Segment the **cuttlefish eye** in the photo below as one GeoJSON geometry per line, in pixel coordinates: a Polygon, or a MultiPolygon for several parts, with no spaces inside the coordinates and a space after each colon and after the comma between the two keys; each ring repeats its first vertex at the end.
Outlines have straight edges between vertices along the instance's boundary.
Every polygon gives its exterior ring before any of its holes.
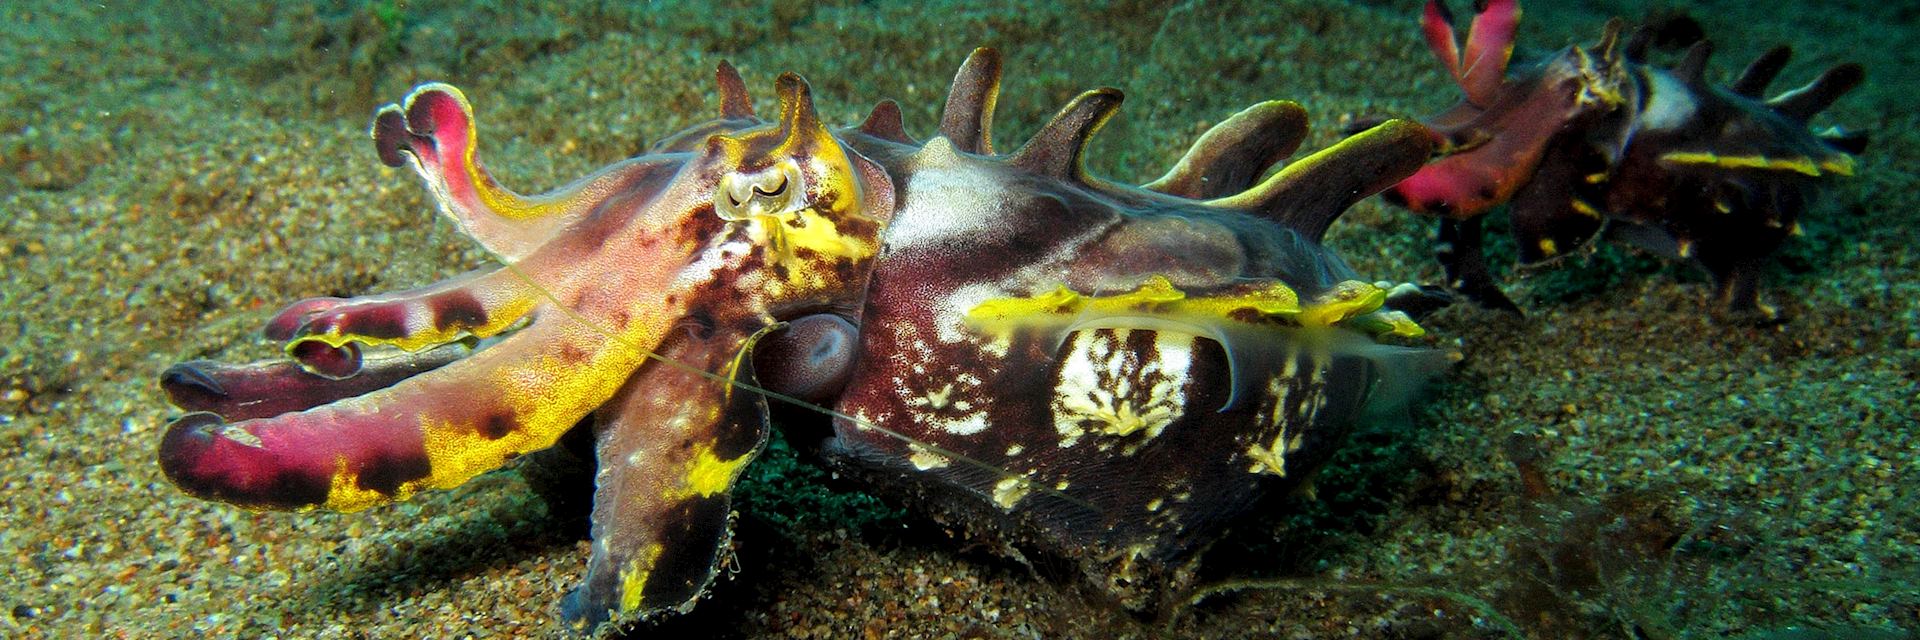
{"type": "Polygon", "coordinates": [[[1621,87],[1622,79],[1616,75],[1617,65],[1611,60],[1604,57],[1596,58],[1583,49],[1575,48],[1574,75],[1579,91],[1576,95],[1578,105],[1584,107],[1600,106],[1606,108],[1617,107],[1624,102],[1621,87]]]}
{"type": "Polygon", "coordinates": [[[770,187],[763,187],[759,185],[753,186],[753,192],[755,196],[779,196],[785,192],[788,182],[784,174],[777,175],[778,182],[770,187]]]}
{"type": "Polygon", "coordinates": [[[728,220],[742,220],[753,216],[776,215],[804,207],[794,193],[800,190],[792,188],[800,179],[797,167],[789,160],[753,173],[733,173],[722,178],[715,194],[715,206],[718,216],[728,220]]]}

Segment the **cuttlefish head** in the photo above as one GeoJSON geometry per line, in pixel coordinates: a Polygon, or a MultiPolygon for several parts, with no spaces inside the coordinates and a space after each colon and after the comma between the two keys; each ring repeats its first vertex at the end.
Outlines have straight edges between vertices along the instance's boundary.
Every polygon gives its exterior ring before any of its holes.
{"type": "MultiPolygon", "coordinates": [[[[736,133],[710,136],[696,165],[704,181],[712,179],[710,215],[733,234],[711,248],[719,258],[751,247],[755,257],[742,262],[713,287],[739,297],[761,299],[771,312],[824,305],[864,287],[869,260],[878,252],[880,231],[893,211],[892,185],[884,169],[844,147],[817,118],[804,81],[788,73],[777,81],[783,110],[777,124],[736,133]]],[[[697,206],[688,213],[701,216],[697,206]]]]}
{"type": "Polygon", "coordinates": [[[1513,39],[1520,13],[1518,0],[1490,0],[1474,18],[1464,45],[1456,45],[1451,14],[1440,1],[1428,3],[1422,26],[1430,47],[1461,88],[1465,99],[1451,109],[1424,121],[1434,139],[1437,158],[1412,176],[1381,194],[1390,202],[1414,211],[1452,219],[1470,219],[1506,202],[1533,177],[1551,143],[1564,134],[1586,136],[1597,146],[1619,146],[1618,126],[1606,126],[1605,122],[1625,123],[1624,110],[1633,104],[1634,83],[1620,45],[1621,22],[1610,23],[1600,41],[1590,47],[1571,47],[1536,64],[1508,73],[1513,39]]]}
{"type": "MultiPolygon", "coordinates": [[[[446,215],[505,264],[411,291],[354,298],[316,298],[295,303],[270,321],[267,335],[286,344],[287,359],[244,365],[188,361],[165,372],[161,386],[188,414],[170,423],[157,455],[167,477],[189,494],[254,509],[351,511],[409,498],[417,490],[452,487],[523,454],[545,448],[589,414],[619,420],[622,389],[661,364],[665,352],[713,376],[733,377],[756,339],[783,320],[824,310],[855,308],[893,206],[893,187],[883,168],[843,146],[818,119],[804,79],[788,73],[777,80],[781,114],[771,123],[753,118],[736,73],[721,67],[726,123],[698,143],[621,162],[555,192],[525,197],[502,188],[476,159],[471,108],[459,91],[447,85],[423,85],[405,103],[381,110],[372,133],[384,161],[419,172],[446,215]]],[[[687,404],[720,404],[722,397],[694,388],[687,404]]]]}

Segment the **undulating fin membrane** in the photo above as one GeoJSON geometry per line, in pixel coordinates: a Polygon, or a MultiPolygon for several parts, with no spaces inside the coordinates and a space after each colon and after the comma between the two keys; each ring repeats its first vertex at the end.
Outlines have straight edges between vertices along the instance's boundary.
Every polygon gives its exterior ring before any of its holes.
{"type": "Polygon", "coordinates": [[[1239,209],[1275,220],[1316,241],[1321,239],[1332,222],[1352,204],[1399,182],[1420,169],[1429,158],[1434,142],[1427,128],[1411,121],[1389,120],[1381,125],[1347,138],[1330,147],[1295,161],[1253,188],[1236,195],[1210,201],[1212,205],[1239,209]]]}
{"type": "Polygon", "coordinates": [[[1357,341],[1347,347],[1351,354],[1365,359],[1369,365],[1367,378],[1369,387],[1365,402],[1359,409],[1359,419],[1372,422],[1383,421],[1398,421],[1404,424],[1409,420],[1408,407],[1417,399],[1430,382],[1447,373],[1455,358],[1447,350],[1407,347],[1363,341],[1357,341]]]}
{"type": "Polygon", "coordinates": [[[1771,49],[1752,62],[1748,66],[1729,88],[1734,93],[1751,98],[1760,98],[1770,84],[1786,66],[1791,59],[1792,51],[1790,46],[1781,45],[1771,49]]]}
{"type": "Polygon", "coordinates": [[[1307,134],[1306,112],[1299,104],[1286,101],[1268,101],[1251,106],[1214,126],[1201,136],[1171,170],[1160,178],[1143,186],[1150,190],[1191,199],[1211,199],[1244,191],[1268,168],[1277,164],[1296,150],[1307,134]]]}
{"type": "Polygon", "coordinates": [[[991,123],[1001,80],[1002,62],[996,50],[985,47],[974,49],[955,75],[943,112],[939,130],[958,150],[978,154],[992,154],[991,123]]]}
{"type": "Polygon", "coordinates": [[[1034,173],[1081,182],[1085,181],[1083,161],[1086,146],[1094,133],[1115,113],[1124,97],[1118,89],[1102,88],[1082,93],[1061,110],[1011,157],[1009,164],[1034,173]]]}
{"type": "Polygon", "coordinates": [[[1845,63],[1831,68],[1807,85],[1773,98],[1766,104],[1775,111],[1790,118],[1804,122],[1830,106],[1842,96],[1858,86],[1864,79],[1864,67],[1855,63],[1845,63]]]}

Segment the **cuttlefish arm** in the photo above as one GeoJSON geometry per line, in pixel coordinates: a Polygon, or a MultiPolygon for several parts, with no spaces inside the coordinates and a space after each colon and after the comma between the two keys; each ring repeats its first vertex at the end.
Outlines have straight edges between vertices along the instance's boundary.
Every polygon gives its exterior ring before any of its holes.
{"type": "MultiPolygon", "coordinates": [[[[288,340],[287,352],[307,373],[342,381],[331,386],[272,367],[218,371],[228,379],[219,391],[273,392],[267,386],[280,381],[292,399],[276,402],[235,395],[192,399],[236,414],[192,413],[170,424],[158,455],[166,475],[190,494],[253,508],[351,511],[406,498],[420,489],[452,487],[524,453],[542,449],[613,395],[678,319],[685,316],[687,296],[674,296],[675,275],[704,245],[678,236],[685,222],[676,215],[711,199],[712,186],[690,181],[667,187],[687,158],[649,162],[619,190],[574,207],[596,215],[552,214],[573,220],[562,234],[547,240],[509,267],[469,274],[408,292],[352,299],[317,298],[296,303],[268,322],[268,335],[288,340]],[[388,345],[412,351],[523,327],[470,357],[413,376],[388,367],[362,382],[358,345],[388,345]],[[263,415],[268,408],[300,408],[290,413],[263,415]],[[350,395],[384,379],[394,384],[350,395]]],[[[447,89],[431,86],[415,93],[414,106],[458,96],[447,89]]],[[[551,200],[581,199],[581,192],[551,200]]],[[[461,154],[471,168],[472,152],[461,154]]]]}
{"type": "MultiPolygon", "coordinates": [[[[495,326],[527,319],[531,324],[469,357],[370,392],[291,413],[229,423],[214,413],[191,413],[171,425],[159,451],[164,472],[188,493],[254,508],[355,510],[406,498],[420,489],[453,487],[516,456],[550,446],[558,436],[612,396],[686,309],[668,296],[614,296],[612,291],[672,291],[673,271],[689,258],[662,239],[651,242],[606,243],[589,252],[576,244],[550,245],[511,270],[504,269],[454,291],[472,291],[481,283],[497,285],[493,298],[513,305],[477,305],[475,309],[497,311],[495,326]],[[569,274],[558,265],[582,259],[598,264],[633,266],[590,277],[569,274]],[[569,305],[563,314],[535,295],[550,296],[569,305]],[[542,279],[540,295],[519,273],[542,279]]],[[[424,332],[331,331],[312,333],[296,340],[395,338],[424,332]]],[[[349,303],[326,311],[308,325],[350,326],[359,305],[349,303]]],[[[407,302],[379,302],[366,309],[387,309],[407,302]]]]}
{"type": "Polygon", "coordinates": [[[585,580],[562,603],[562,615],[577,627],[590,629],[631,612],[653,612],[691,605],[724,566],[730,535],[732,486],[767,437],[767,406],[761,394],[735,385],[754,385],[752,359],[745,357],[757,336],[739,328],[717,328],[710,337],[676,336],[663,347],[662,356],[678,364],[649,366],[634,377],[608,405],[597,412],[599,469],[592,516],[593,547],[585,580]]]}
{"type": "Polygon", "coordinates": [[[402,380],[451,363],[470,353],[471,347],[455,344],[419,352],[391,352],[368,358],[352,376],[337,377],[315,374],[300,362],[284,359],[270,360],[246,364],[230,364],[206,360],[195,360],[172,365],[161,374],[160,385],[172,404],[187,411],[213,413],[228,421],[264,418],[307,409],[391,386],[402,380]]]}
{"type": "MultiPolygon", "coordinates": [[[[788,311],[846,308],[865,291],[868,270],[893,209],[892,182],[881,167],[844,148],[817,119],[804,81],[789,73],[777,81],[783,110],[777,128],[712,137],[707,154],[741,159],[742,170],[720,179],[710,213],[727,222],[728,234],[681,275],[696,310],[660,348],[661,357],[638,372],[615,399],[596,414],[598,473],[592,520],[593,549],[585,581],[566,598],[561,613],[578,628],[600,629],[692,607],[725,564],[730,532],[732,486],[766,438],[766,405],[755,384],[752,347],[782,326],[774,321],[788,311]]],[[[788,347],[800,346],[807,373],[776,378],[802,392],[845,380],[838,346],[852,344],[849,323],[815,314],[800,318],[801,331],[781,334],[788,347]]]]}
{"type": "Polygon", "coordinates": [[[407,351],[417,351],[470,338],[494,337],[528,320],[551,287],[533,280],[564,272],[567,262],[581,258],[564,249],[537,254],[517,265],[482,274],[470,274],[413,291],[343,300],[318,310],[308,310],[290,321],[287,317],[308,303],[298,303],[269,323],[269,337],[286,341],[285,353],[314,373],[335,378],[353,375],[359,369],[359,351],[361,346],[388,346],[407,351]],[[297,322],[293,329],[281,330],[297,322]]]}
{"type": "Polygon", "coordinates": [[[1422,21],[1422,31],[1430,48],[1462,88],[1470,103],[1484,107],[1494,102],[1502,84],[1512,52],[1514,38],[1521,12],[1517,0],[1492,0],[1484,3],[1471,22],[1465,44],[1460,44],[1451,26],[1453,17],[1443,1],[1433,0],[1426,5],[1422,21]]]}
{"type": "MultiPolygon", "coordinates": [[[[350,511],[402,499],[421,489],[450,487],[524,453],[548,447],[583,418],[595,415],[599,475],[589,579],[569,598],[565,613],[578,625],[621,623],[691,606],[723,564],[728,532],[730,489],[766,434],[764,402],[752,387],[752,345],[788,317],[803,317],[856,307],[895,200],[886,170],[841,145],[817,119],[805,81],[789,73],[777,81],[782,110],[778,123],[712,134],[697,152],[671,154],[680,165],[667,183],[613,192],[510,266],[402,294],[351,300],[317,298],[294,304],[269,323],[269,334],[287,339],[298,368],[192,366],[162,383],[183,405],[233,413],[192,412],[170,425],[158,451],[164,473],[190,494],[258,509],[350,511]],[[365,344],[388,345],[414,371],[381,358],[315,373],[328,349],[343,350],[365,344]],[[441,350],[403,351],[489,336],[472,354],[440,364],[441,350]],[[258,404],[235,395],[274,393],[273,383],[305,385],[298,399],[258,404]],[[351,395],[373,380],[393,384],[351,395]]],[[[813,372],[790,378],[795,386],[829,388],[844,376],[837,345],[851,344],[852,324],[841,319],[788,338],[813,372]]]]}
{"type": "Polygon", "coordinates": [[[443,213],[490,252],[510,261],[523,257],[610,196],[638,188],[635,183],[661,178],[660,173],[678,169],[677,157],[657,155],[644,156],[617,163],[559,189],[537,196],[523,196],[500,185],[476,157],[476,132],[471,105],[457,88],[434,82],[417,88],[401,105],[387,105],[377,112],[371,131],[381,161],[391,167],[409,166],[422,178],[443,213]]]}
{"type": "MultiPolygon", "coordinates": [[[[1513,0],[1488,1],[1474,20],[1464,49],[1457,49],[1444,4],[1430,1],[1422,26],[1431,47],[1460,85],[1467,98],[1455,108],[1426,121],[1440,157],[1381,195],[1398,206],[1448,219],[1467,220],[1513,199],[1532,177],[1553,143],[1569,130],[1597,130],[1603,127],[1574,128],[1573,123],[1609,115],[1631,104],[1632,80],[1618,45],[1617,23],[1592,48],[1572,47],[1518,76],[1505,75],[1520,9],[1513,0]]],[[[1592,134],[1595,145],[1605,141],[1597,134],[1592,134]]]]}

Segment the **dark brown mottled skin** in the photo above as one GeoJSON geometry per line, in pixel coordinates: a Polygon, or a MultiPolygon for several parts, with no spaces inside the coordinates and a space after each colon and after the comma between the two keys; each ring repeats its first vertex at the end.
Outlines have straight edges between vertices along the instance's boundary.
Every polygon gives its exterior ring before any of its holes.
{"type": "Polygon", "coordinates": [[[1574,47],[1505,73],[1519,2],[1490,1],[1476,18],[1463,50],[1456,50],[1449,13],[1439,1],[1428,4],[1425,26],[1431,46],[1467,91],[1465,101],[1428,121],[1443,149],[1435,162],[1385,194],[1388,202],[1442,218],[1438,252],[1453,288],[1488,307],[1518,310],[1497,286],[1482,254],[1480,217],[1497,205],[1510,204],[1510,227],[1522,265],[1540,264],[1574,254],[1595,237],[1606,236],[1696,264],[1713,276],[1717,311],[1772,319],[1775,311],[1759,299],[1759,279],[1771,255],[1791,235],[1822,181],[1850,173],[1865,138],[1836,131],[1810,132],[1806,122],[1863,81],[1862,67],[1849,63],[1833,67],[1806,86],[1763,101],[1764,90],[1785,65],[1790,52],[1782,46],[1765,54],[1727,87],[1707,80],[1708,41],[1664,42],[1668,46],[1692,45],[1673,68],[1647,63],[1659,29],[1638,29],[1623,41],[1617,21],[1593,48],[1574,47]]]}

